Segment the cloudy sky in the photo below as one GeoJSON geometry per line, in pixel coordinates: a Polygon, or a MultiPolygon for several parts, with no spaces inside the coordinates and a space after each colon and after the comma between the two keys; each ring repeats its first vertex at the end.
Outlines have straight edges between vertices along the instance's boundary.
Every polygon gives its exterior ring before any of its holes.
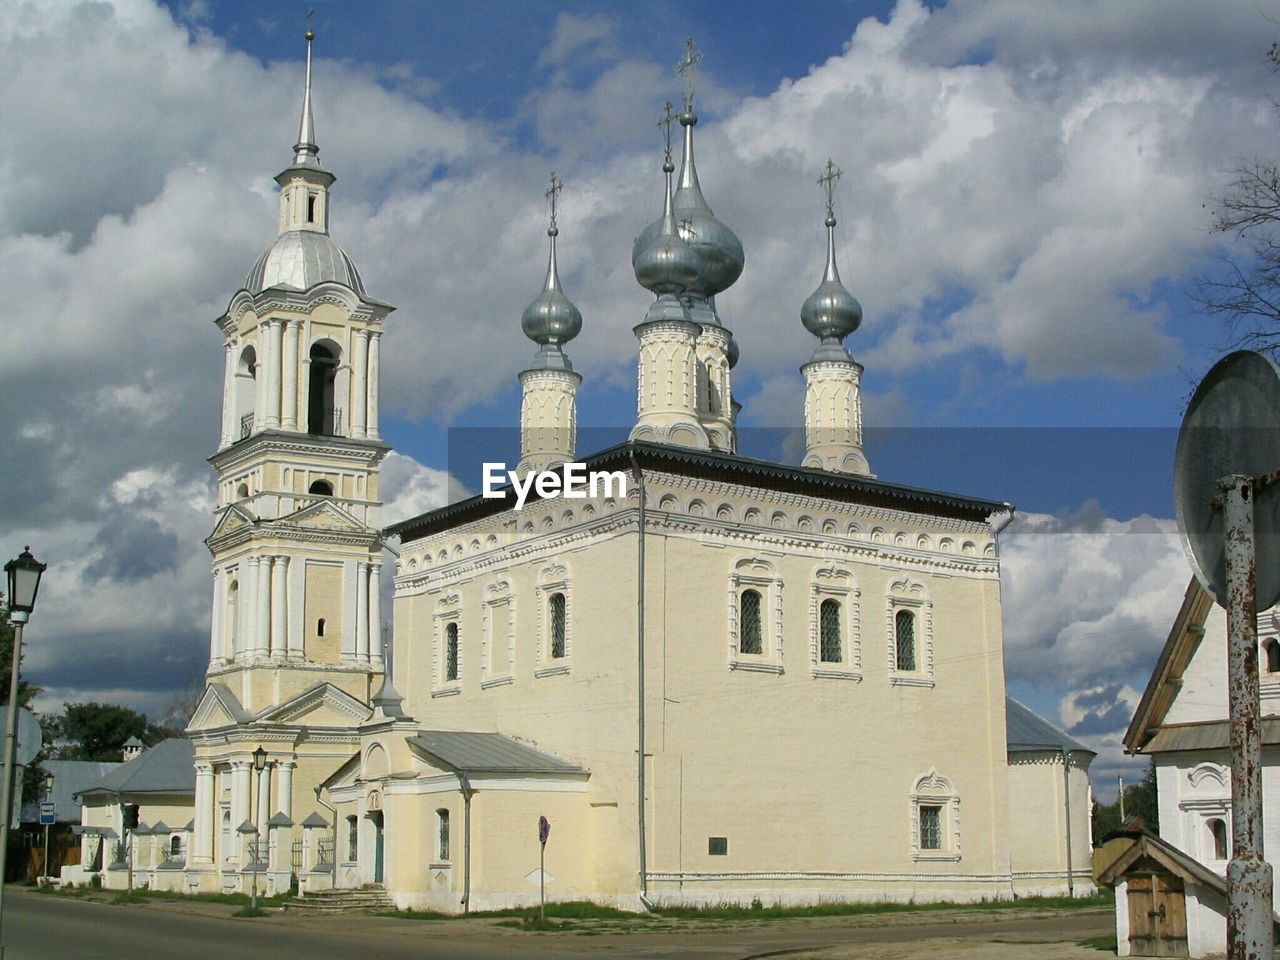
{"type": "MultiPolygon", "coordinates": [[[[389,521],[443,502],[451,429],[512,426],[519,406],[515,377],[534,349],[519,333],[519,312],[538,290],[545,261],[545,180],[553,167],[565,182],[560,221],[562,279],[586,321],[570,352],[584,380],[579,409],[584,426],[616,429],[633,417],[635,343],[630,331],[648,302],[629,271],[630,241],[660,211],[660,111],[681,92],[673,68],[689,35],[705,54],[698,85],[699,173],[712,206],[743,240],[748,266],[719,304],[743,351],[734,386],[743,403],[746,453],[786,452],[803,413],[799,367],[814,347],[797,314],[821,273],[824,208],[815,180],[829,156],[846,172],[837,189],[839,264],[866,317],[848,345],[863,364],[871,463],[881,478],[1013,501],[1021,512],[1004,541],[1006,665],[1011,691],[1100,750],[1100,788],[1121,769],[1117,744],[1189,577],[1172,521],[1171,466],[1175,431],[1191,387],[1226,346],[1221,328],[1192,309],[1190,279],[1212,268],[1223,241],[1209,233],[1212,204],[1241,160],[1275,155],[1275,77],[1264,58],[1280,22],[1279,0],[1050,3],[1021,0],[768,3],[695,2],[410,4],[373,0],[358,5],[316,1],[315,113],[322,163],[336,174],[331,232],[359,264],[371,294],[396,304],[383,349],[384,431],[397,450],[383,470],[389,521]]],[[[12,0],[0,6],[0,309],[3,313],[0,527],[8,556],[27,543],[51,566],[29,637],[28,674],[47,689],[45,708],[76,699],[112,700],[155,711],[200,673],[207,652],[212,476],[207,463],[219,431],[221,344],[213,323],[275,232],[275,175],[290,159],[301,89],[305,5],[133,0],[12,0]]]]}

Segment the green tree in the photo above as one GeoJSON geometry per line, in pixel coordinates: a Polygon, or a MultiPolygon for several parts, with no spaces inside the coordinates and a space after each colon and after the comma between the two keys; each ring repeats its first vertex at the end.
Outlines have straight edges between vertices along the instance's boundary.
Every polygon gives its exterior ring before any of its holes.
{"type": "Polygon", "coordinates": [[[146,743],[150,732],[146,715],[123,706],[90,702],[86,703],[65,704],[63,713],[53,718],[48,730],[57,745],[53,751],[59,759],[102,761],[120,760],[124,743],[131,737],[137,737],[146,743]]]}

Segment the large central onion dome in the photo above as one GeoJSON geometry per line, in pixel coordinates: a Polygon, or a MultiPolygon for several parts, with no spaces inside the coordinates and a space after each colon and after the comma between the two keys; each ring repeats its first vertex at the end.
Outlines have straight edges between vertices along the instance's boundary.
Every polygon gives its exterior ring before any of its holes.
{"type": "MultiPolygon", "coordinates": [[[[694,160],[693,129],[698,117],[690,109],[680,115],[679,120],[684,129],[684,154],[679,177],[672,201],[674,219],[680,234],[692,251],[697,261],[697,273],[686,291],[706,297],[711,297],[732,285],[742,273],[745,260],[742,244],[734,232],[714,215],[701,190],[694,160]]],[[[633,262],[642,250],[650,245],[663,228],[661,219],[651,224],[637,237],[633,250],[633,262]]]]}
{"type": "Polygon", "coordinates": [[[326,234],[311,230],[290,230],[281,234],[272,245],[258,259],[246,277],[244,285],[249,292],[255,294],[272,287],[282,287],[302,291],[307,290],[319,283],[330,281],[340,283],[350,288],[363,298],[367,296],[363,282],[351,258],[326,234]]]}

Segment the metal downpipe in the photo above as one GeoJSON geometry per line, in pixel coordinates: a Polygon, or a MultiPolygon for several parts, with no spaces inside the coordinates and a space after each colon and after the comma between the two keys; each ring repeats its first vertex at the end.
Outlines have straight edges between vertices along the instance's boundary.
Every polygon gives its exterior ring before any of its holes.
{"type": "Polygon", "coordinates": [[[646,501],[644,475],[632,448],[630,455],[632,468],[636,476],[639,492],[638,520],[637,583],[637,660],[638,682],[637,733],[637,763],[638,853],[640,888],[640,901],[649,909],[653,909],[648,899],[647,868],[645,745],[645,564],[646,524],[646,501]]]}

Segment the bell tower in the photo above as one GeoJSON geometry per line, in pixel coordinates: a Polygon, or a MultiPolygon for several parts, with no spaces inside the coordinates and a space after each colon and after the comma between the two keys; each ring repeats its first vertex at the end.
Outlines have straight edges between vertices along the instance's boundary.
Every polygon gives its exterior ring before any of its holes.
{"type": "Polygon", "coordinates": [[[352,260],[329,236],[329,194],[336,177],[320,166],[312,116],[311,77],[312,31],[308,30],[306,76],[299,132],[292,163],[275,178],[280,187],[277,239],[256,262],[218,323],[224,342],[224,384],[220,442],[210,461],[218,475],[216,525],[207,542],[213,556],[213,605],[208,682],[223,684],[252,715],[325,681],[367,704],[384,671],[380,603],[381,557],[378,469],[390,448],[380,439],[378,409],[379,352],[384,320],[394,307],[369,296],[352,260]]]}

